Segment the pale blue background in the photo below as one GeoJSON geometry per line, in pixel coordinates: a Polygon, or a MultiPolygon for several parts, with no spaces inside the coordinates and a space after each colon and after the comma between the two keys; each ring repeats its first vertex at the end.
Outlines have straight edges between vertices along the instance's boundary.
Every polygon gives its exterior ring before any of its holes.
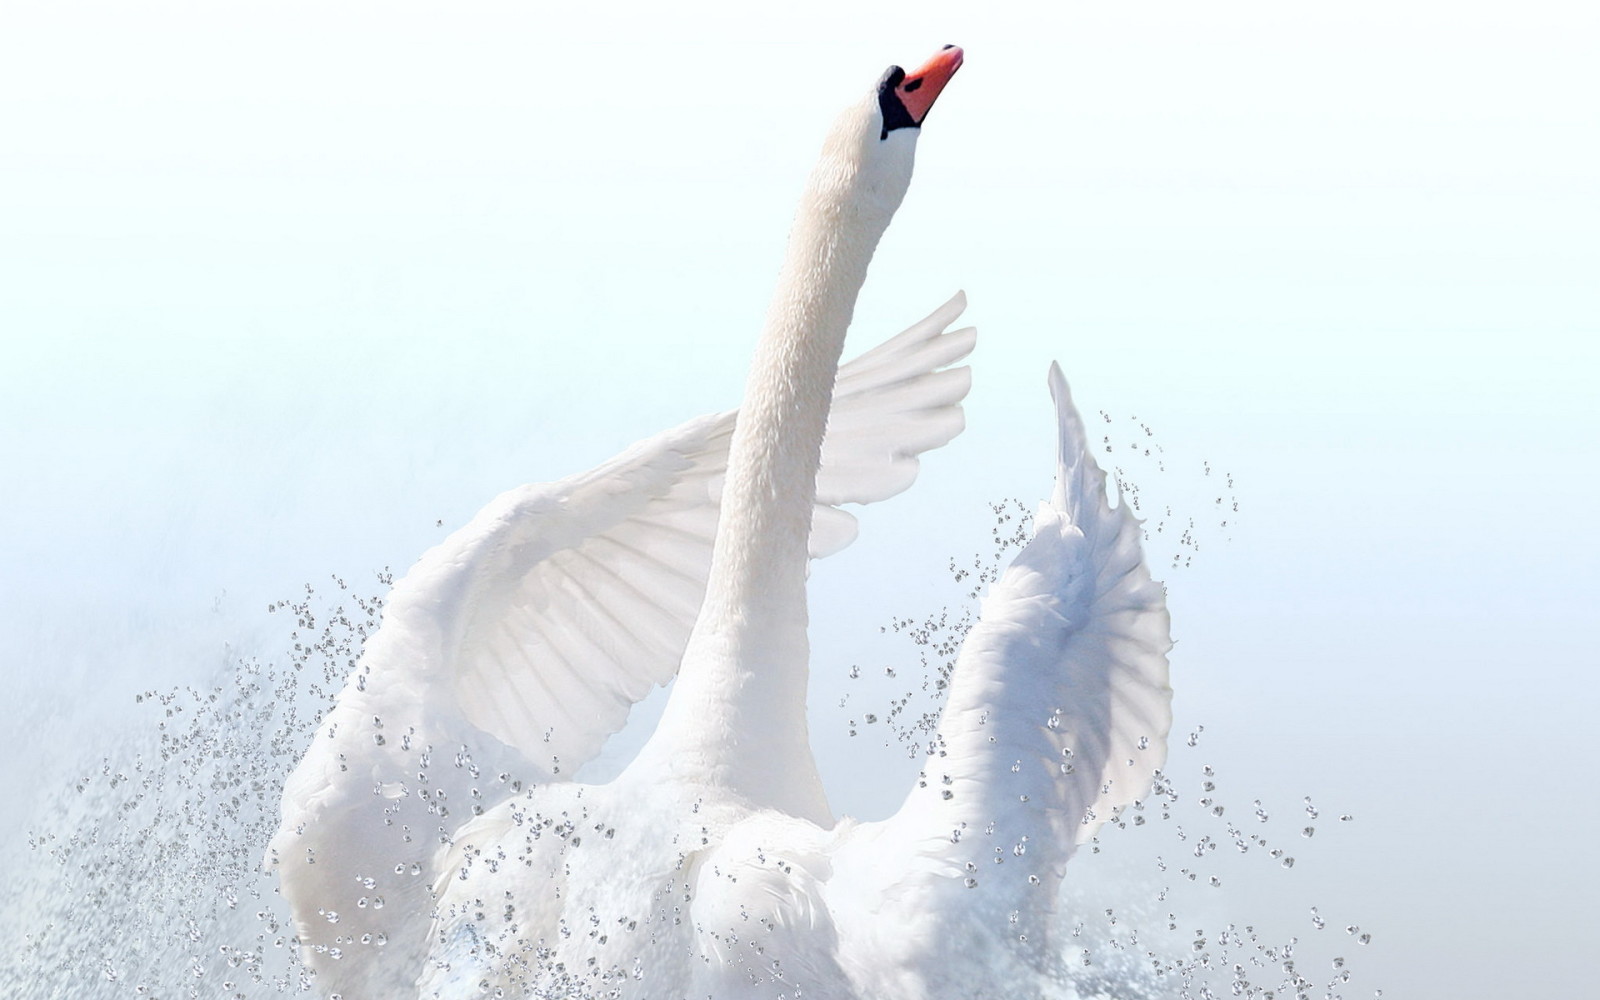
{"type": "Polygon", "coordinates": [[[949,40],[969,59],[927,123],[912,194],[880,251],[859,309],[853,353],[966,288],[981,336],[966,436],[929,458],[913,492],[865,516],[862,541],[815,572],[820,752],[843,810],[881,815],[908,779],[894,755],[845,738],[836,699],[857,638],[945,599],[945,562],[984,546],[987,500],[1044,495],[1052,441],[1043,372],[1059,358],[1085,409],[1149,422],[1173,461],[1147,488],[1197,515],[1203,542],[1193,567],[1170,572],[1179,732],[1206,725],[1201,755],[1224,774],[1238,810],[1258,795],[1293,813],[1302,794],[1357,821],[1323,826],[1294,872],[1242,884],[1218,909],[1311,935],[1303,903],[1374,932],[1349,996],[1505,997],[1583,993],[1594,926],[1595,605],[1600,274],[1600,22],[1590,4],[1367,3],[861,4],[825,2],[753,14],[747,4],[609,4],[590,13],[533,4],[9,4],[0,19],[0,616],[12,719],[2,739],[8,838],[31,825],[27,796],[47,762],[91,752],[140,689],[208,681],[231,657],[282,637],[263,607],[306,582],[404,566],[501,488],[580,470],[677,419],[733,404],[800,183],[830,118],[893,61],[912,65],[949,40]],[[1241,512],[1222,529],[1201,464],[1234,474],[1241,512]]]}

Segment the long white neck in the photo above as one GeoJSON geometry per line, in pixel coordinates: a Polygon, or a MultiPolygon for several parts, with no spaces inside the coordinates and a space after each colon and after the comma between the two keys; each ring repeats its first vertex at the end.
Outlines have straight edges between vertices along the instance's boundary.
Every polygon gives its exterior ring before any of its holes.
{"type": "Polygon", "coordinates": [[[808,652],[805,582],[816,476],[837,366],[858,293],[874,250],[903,195],[910,168],[910,141],[889,152],[889,165],[864,166],[847,118],[830,138],[802,199],[778,285],[752,365],[732,442],[720,520],[705,600],[666,710],[649,749],[664,756],[672,770],[736,795],[752,806],[774,808],[829,826],[831,816],[810,749],[806,719],[808,652]]]}

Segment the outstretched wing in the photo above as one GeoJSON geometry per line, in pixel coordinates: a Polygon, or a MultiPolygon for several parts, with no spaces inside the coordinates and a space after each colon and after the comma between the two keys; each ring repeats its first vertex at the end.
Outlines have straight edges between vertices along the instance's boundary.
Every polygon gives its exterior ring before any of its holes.
{"type": "Polygon", "coordinates": [[[973,348],[977,332],[971,328],[945,332],[966,308],[965,295],[960,293],[919,323],[839,368],[817,480],[817,502],[811,542],[812,556],[832,554],[855,537],[854,519],[837,505],[880,501],[907,489],[917,476],[920,453],[944,445],[964,429],[964,413],[958,404],[970,387],[970,369],[945,367],[965,357],[973,348]],[[848,531],[824,537],[819,525],[848,523],[848,531]]]}
{"type": "MultiPolygon", "coordinates": [[[[674,674],[704,594],[735,412],[703,416],[645,441],[594,470],[553,483],[522,486],[505,493],[418,562],[390,594],[381,629],[369,640],[355,671],[285,789],[283,823],[268,850],[321,988],[349,998],[396,995],[417,975],[426,929],[434,850],[473,814],[511,793],[517,783],[569,778],[625,722],[631,706],[674,674]]],[[[946,443],[962,429],[960,402],[970,385],[967,369],[938,371],[971,351],[973,330],[945,331],[966,304],[961,294],[928,318],[841,369],[823,454],[812,540],[813,554],[837,552],[855,536],[855,519],[837,505],[881,500],[911,485],[920,452],[946,443]]]]}
{"type": "MultiPolygon", "coordinates": [[[[631,706],[674,674],[703,597],[735,413],[703,417],[644,442],[599,468],[554,484],[522,487],[499,498],[452,540],[426,556],[395,594],[391,614],[420,617],[439,631],[439,666],[464,722],[514,748],[549,775],[571,775],[624,723],[631,706]]],[[[917,473],[919,453],[946,443],[964,427],[960,402],[970,386],[970,370],[944,368],[971,351],[975,331],[944,332],[965,307],[960,294],[928,318],[840,369],[822,457],[811,547],[817,557],[837,552],[855,538],[855,520],[839,505],[880,501],[908,488],[917,473]]],[[[410,672],[418,662],[414,648],[403,659],[410,672]]]]}
{"type": "Polygon", "coordinates": [[[840,851],[839,873],[862,886],[885,926],[918,928],[901,937],[936,942],[994,934],[1001,953],[1030,953],[1043,947],[1053,902],[1068,858],[1115,811],[1147,793],[1164,756],[1171,719],[1167,653],[1171,646],[1164,588],[1152,579],[1142,557],[1140,524],[1126,506],[1112,508],[1060,369],[1053,365],[1049,376],[1061,432],[1055,493],[1035,518],[1034,536],[997,581],[956,661],[933,752],[917,785],[895,817],[858,828],[840,851]]]}
{"type": "Polygon", "coordinates": [[[1172,645],[1163,585],[1153,580],[1143,558],[1141,525],[1126,505],[1109,506],[1103,473],[1090,455],[1086,433],[1058,365],[1051,365],[1050,384],[1059,420],[1060,453],[1053,497],[1035,515],[1034,536],[997,583],[963,649],[940,728],[940,743],[963,762],[963,777],[983,787],[967,786],[960,798],[987,800],[980,810],[1048,819],[1052,849],[1038,851],[1064,865],[1073,847],[1086,841],[1117,811],[1150,791],[1154,771],[1164,763],[1171,716],[1167,654],[1172,645]]]}

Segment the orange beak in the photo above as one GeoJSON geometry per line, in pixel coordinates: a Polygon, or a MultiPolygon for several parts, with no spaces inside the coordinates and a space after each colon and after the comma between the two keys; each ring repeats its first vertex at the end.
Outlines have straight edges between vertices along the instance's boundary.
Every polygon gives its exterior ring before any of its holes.
{"type": "Polygon", "coordinates": [[[922,66],[908,74],[895,90],[913,121],[920,124],[939,95],[964,61],[963,49],[953,45],[947,45],[922,66]]]}

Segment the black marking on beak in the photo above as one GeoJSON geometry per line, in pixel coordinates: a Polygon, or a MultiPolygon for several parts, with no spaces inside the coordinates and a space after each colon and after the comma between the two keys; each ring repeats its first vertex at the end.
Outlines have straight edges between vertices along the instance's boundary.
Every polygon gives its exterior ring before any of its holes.
{"type": "MultiPolygon", "coordinates": [[[[878,96],[883,122],[880,141],[887,139],[889,132],[904,128],[919,128],[919,123],[915,121],[901,100],[898,91],[899,86],[905,79],[905,71],[900,66],[891,66],[879,81],[878,96]]],[[[913,90],[922,83],[919,79],[906,89],[913,90]]]]}

